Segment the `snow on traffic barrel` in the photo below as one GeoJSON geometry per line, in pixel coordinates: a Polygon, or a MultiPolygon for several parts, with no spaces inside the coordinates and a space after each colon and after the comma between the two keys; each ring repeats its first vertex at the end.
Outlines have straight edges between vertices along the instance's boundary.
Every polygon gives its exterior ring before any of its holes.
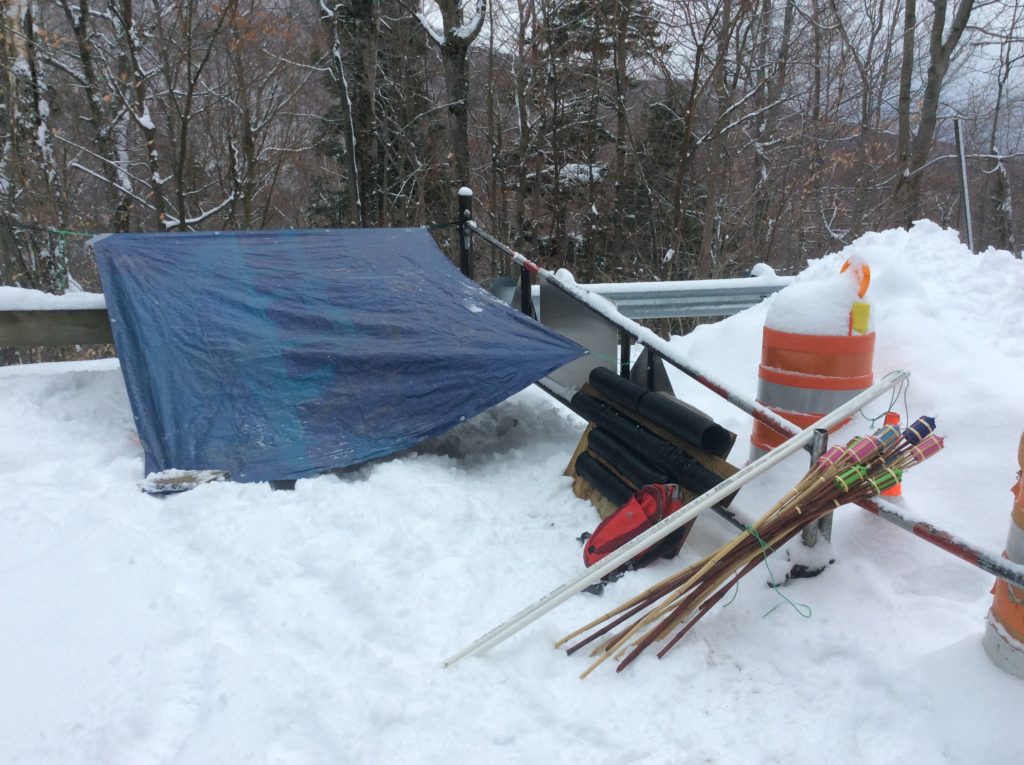
{"type": "MultiPolygon", "coordinates": [[[[757,401],[799,428],[804,429],[873,384],[873,362],[875,335],[870,326],[870,306],[863,299],[870,281],[870,270],[867,264],[846,262],[840,273],[828,278],[794,283],[776,295],[766,317],[758,376],[757,401]]],[[[755,421],[751,437],[751,460],[785,442],[788,436],[760,421],[755,421]]]]}
{"type": "MultiPolygon", "coordinates": [[[[1024,589],[1010,584],[1002,579],[997,579],[993,591],[993,604],[988,615],[983,644],[990,658],[998,667],[1011,674],[1024,678],[1024,589]]],[[[1016,483],[1012,490],[1015,499],[1012,510],[1010,528],[1004,555],[1015,563],[1024,564],[1024,435],[1022,435],[1018,452],[1019,470],[1016,483]]]]}

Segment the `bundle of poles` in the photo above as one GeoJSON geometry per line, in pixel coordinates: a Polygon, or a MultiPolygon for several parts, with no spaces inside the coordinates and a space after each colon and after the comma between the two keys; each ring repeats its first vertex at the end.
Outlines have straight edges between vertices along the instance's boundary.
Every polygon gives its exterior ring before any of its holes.
{"type": "Polygon", "coordinates": [[[903,472],[939,452],[944,440],[934,433],[934,419],[922,416],[903,431],[889,424],[868,436],[858,436],[844,446],[835,445],[822,454],[792,490],[748,528],[718,550],[659,583],[558,641],[556,648],[585,635],[566,650],[571,655],[585,646],[596,644],[592,651],[595,660],[582,674],[583,679],[610,657],[617,658],[620,672],[655,642],[667,641],[657,654],[661,659],[745,576],[804,528],[844,504],[863,500],[889,489],[901,480],[903,472]]]}

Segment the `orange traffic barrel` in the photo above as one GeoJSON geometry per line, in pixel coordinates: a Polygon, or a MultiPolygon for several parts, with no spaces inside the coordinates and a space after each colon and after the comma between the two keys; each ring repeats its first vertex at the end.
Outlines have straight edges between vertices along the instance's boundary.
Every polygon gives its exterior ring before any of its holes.
{"type": "MultiPolygon", "coordinates": [[[[993,591],[993,604],[988,615],[983,643],[986,651],[993,662],[1006,672],[1024,678],[1024,588],[1012,585],[1001,579],[997,579],[993,591]]],[[[1024,564],[1024,435],[1022,435],[1018,455],[1020,470],[1017,482],[1012,490],[1015,499],[1011,515],[1011,522],[1004,556],[1015,563],[1024,564]]]]}
{"type": "MultiPolygon", "coordinates": [[[[757,401],[803,430],[874,383],[872,372],[875,334],[825,335],[810,335],[784,332],[765,326],[763,333],[762,358],[759,366],[757,401]]],[[[786,440],[786,436],[770,426],[755,420],[751,437],[753,457],[777,447],[786,440]]],[[[843,426],[844,422],[835,426],[833,430],[843,426]]]]}

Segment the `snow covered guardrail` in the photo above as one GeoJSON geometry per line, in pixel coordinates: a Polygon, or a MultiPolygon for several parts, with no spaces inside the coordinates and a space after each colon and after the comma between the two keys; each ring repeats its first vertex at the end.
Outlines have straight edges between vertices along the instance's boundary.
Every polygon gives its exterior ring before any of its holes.
{"type": "Polygon", "coordinates": [[[35,290],[11,287],[0,287],[0,347],[47,346],[99,344],[112,344],[113,340],[103,294],[78,292],[58,296],[35,290]]]}
{"type": "MultiPolygon", "coordinates": [[[[795,277],[776,275],[770,267],[764,264],[757,264],[749,277],[683,281],[579,284],[579,286],[612,302],[621,314],[633,320],[728,316],[754,306],[792,282],[795,277]]],[[[533,285],[531,291],[535,313],[539,316],[541,311],[540,285],[533,285]]],[[[514,286],[506,286],[505,300],[511,301],[514,286]]]]}
{"type": "MultiPolygon", "coordinates": [[[[791,282],[793,277],[776,276],[768,266],[758,265],[749,277],[725,279],[661,282],[611,283],[580,285],[613,302],[623,315],[635,320],[673,318],[727,316],[753,306],[791,282]]],[[[28,289],[0,286],[0,347],[108,344],[113,342],[104,297],[97,293],[71,293],[59,296],[28,289]]],[[[539,304],[539,286],[535,286],[534,303],[539,304]]]]}
{"type": "Polygon", "coordinates": [[[767,265],[758,264],[749,277],[668,282],[612,283],[581,285],[588,290],[613,302],[622,314],[635,320],[673,318],[727,316],[752,307],[789,284],[794,277],[777,276],[767,265]]]}

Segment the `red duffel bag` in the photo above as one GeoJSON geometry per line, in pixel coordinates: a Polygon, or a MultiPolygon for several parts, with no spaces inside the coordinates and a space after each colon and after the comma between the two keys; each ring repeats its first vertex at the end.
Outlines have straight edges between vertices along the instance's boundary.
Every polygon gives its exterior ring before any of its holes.
{"type": "MultiPolygon", "coordinates": [[[[584,561],[587,567],[592,565],[682,507],[683,502],[679,486],[675,484],[653,484],[642,487],[630,500],[604,519],[584,542],[584,561]]],[[[666,552],[675,552],[678,530],[636,555],[626,564],[635,567],[643,566],[666,552]]]]}

